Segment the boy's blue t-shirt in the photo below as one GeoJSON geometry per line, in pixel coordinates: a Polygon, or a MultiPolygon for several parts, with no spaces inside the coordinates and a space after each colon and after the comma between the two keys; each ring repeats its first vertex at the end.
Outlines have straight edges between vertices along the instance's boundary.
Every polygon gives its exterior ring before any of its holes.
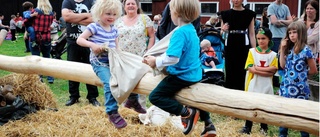
{"type": "Polygon", "coordinates": [[[29,27],[32,26],[32,23],[34,19],[35,18],[31,17],[32,11],[28,10],[23,12],[24,24],[25,27],[29,27]]]}
{"type": "Polygon", "coordinates": [[[176,64],[167,67],[167,72],[172,75],[176,75],[179,78],[183,80],[193,82],[197,82],[201,80],[202,79],[202,75],[201,64],[199,56],[200,52],[200,43],[196,31],[194,27],[191,23],[189,23],[178,28],[174,31],[171,38],[170,37],[170,41],[166,54],[171,57],[175,57],[179,58],[179,62],[176,64]]]}

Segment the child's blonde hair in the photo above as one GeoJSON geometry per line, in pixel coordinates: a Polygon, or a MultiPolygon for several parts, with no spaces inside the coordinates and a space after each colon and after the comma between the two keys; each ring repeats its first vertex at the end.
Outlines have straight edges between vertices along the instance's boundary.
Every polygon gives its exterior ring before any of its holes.
{"type": "Polygon", "coordinates": [[[206,48],[211,46],[211,42],[209,40],[205,39],[201,41],[200,46],[202,49],[205,48],[206,48]]]}
{"type": "Polygon", "coordinates": [[[49,1],[50,0],[38,0],[37,4],[37,8],[43,11],[45,15],[49,15],[52,11],[52,7],[49,1]]]}
{"type": "Polygon", "coordinates": [[[170,8],[171,12],[172,12],[182,19],[182,21],[186,22],[187,23],[191,22],[198,18],[200,14],[200,4],[198,0],[171,0],[170,3],[170,8]]]}
{"type": "Polygon", "coordinates": [[[92,17],[94,22],[98,22],[100,19],[101,15],[103,15],[105,11],[112,11],[116,14],[116,18],[119,18],[122,14],[122,5],[120,1],[121,0],[96,0],[96,1],[92,7],[91,6],[91,11],[92,17]]]}
{"type": "Polygon", "coordinates": [[[301,21],[295,21],[290,24],[287,29],[286,36],[285,38],[288,38],[289,40],[287,43],[287,50],[284,52],[288,54],[289,52],[287,51],[291,49],[289,48],[292,47],[294,48],[294,53],[297,54],[304,48],[307,42],[307,30],[305,24],[301,21]],[[290,40],[289,36],[289,31],[293,31],[291,30],[296,30],[298,35],[297,41],[294,43],[290,40]]]}

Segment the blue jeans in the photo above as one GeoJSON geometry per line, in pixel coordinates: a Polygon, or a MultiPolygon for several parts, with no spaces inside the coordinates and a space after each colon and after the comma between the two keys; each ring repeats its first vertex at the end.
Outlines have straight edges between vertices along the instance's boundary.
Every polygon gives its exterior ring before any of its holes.
{"type": "Polygon", "coordinates": [[[110,67],[105,64],[104,64],[97,62],[91,62],[91,64],[95,73],[100,79],[103,84],[104,94],[105,101],[106,113],[110,115],[111,114],[118,111],[118,107],[117,102],[111,93],[109,80],[110,80],[111,75],[110,72],[110,67]]]}
{"type": "Polygon", "coordinates": [[[29,33],[29,37],[31,42],[35,41],[36,37],[36,34],[34,28],[32,26],[28,26],[30,27],[27,27],[27,32],[29,33]]]}
{"type": "MultiPolygon", "coordinates": [[[[279,137],[287,137],[288,135],[288,128],[280,127],[279,128],[279,137]]],[[[309,133],[302,131],[300,131],[301,137],[309,137],[309,133]]]]}
{"type": "MultiPolygon", "coordinates": [[[[29,47],[32,55],[35,55],[40,56],[40,52],[41,52],[43,57],[46,58],[50,58],[51,44],[50,42],[41,42],[41,45],[36,45],[33,47],[32,48],[32,44],[29,40],[29,47]]],[[[53,77],[49,76],[47,78],[48,81],[53,81],[54,79],[53,77]]]]}

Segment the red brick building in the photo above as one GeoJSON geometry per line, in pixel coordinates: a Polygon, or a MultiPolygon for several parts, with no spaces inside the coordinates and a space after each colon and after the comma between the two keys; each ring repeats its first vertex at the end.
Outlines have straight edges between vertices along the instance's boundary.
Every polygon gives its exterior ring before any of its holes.
{"type": "MultiPolygon", "coordinates": [[[[230,7],[229,0],[200,0],[201,6],[201,22],[204,23],[209,19],[211,15],[214,15],[219,11],[230,9],[230,7]]],[[[141,7],[145,13],[152,17],[157,14],[160,14],[163,10],[166,5],[170,0],[140,0],[141,7]]],[[[304,5],[307,0],[283,0],[283,3],[287,5],[289,7],[291,14],[297,15],[298,17],[303,13],[304,5]]],[[[258,19],[261,15],[263,8],[267,6],[271,3],[275,1],[276,0],[247,0],[248,2],[248,6],[249,8],[257,13],[257,15],[258,19]]]]}

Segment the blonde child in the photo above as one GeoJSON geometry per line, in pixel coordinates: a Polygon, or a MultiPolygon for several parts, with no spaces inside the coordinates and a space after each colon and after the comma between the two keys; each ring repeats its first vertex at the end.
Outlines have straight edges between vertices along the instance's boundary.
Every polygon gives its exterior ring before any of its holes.
{"type": "MultiPolygon", "coordinates": [[[[254,92],[266,94],[274,94],[273,89],[272,78],[278,67],[277,53],[271,50],[272,46],[273,46],[272,35],[271,31],[267,28],[261,27],[263,28],[259,28],[256,37],[258,46],[255,48],[251,48],[248,53],[248,56],[246,61],[245,68],[247,71],[245,83],[245,91],[250,92],[254,92]]],[[[253,123],[252,121],[246,120],[245,125],[240,132],[242,133],[249,134],[251,133],[251,131],[253,123]]],[[[261,123],[261,125],[260,132],[265,135],[267,135],[268,125],[263,123],[261,123]]]]}
{"type": "MultiPolygon", "coordinates": [[[[293,98],[302,99],[308,100],[310,96],[310,92],[309,85],[307,81],[307,76],[318,73],[317,70],[315,60],[313,59],[313,55],[311,49],[307,45],[307,31],[306,27],[304,23],[300,21],[297,21],[290,24],[287,29],[286,33],[286,37],[281,41],[280,48],[280,65],[284,70],[283,82],[280,85],[279,95],[283,97],[289,98],[293,98]]],[[[279,137],[288,137],[288,128],[280,127],[279,130],[279,137]]],[[[301,131],[301,137],[308,137],[309,133],[301,131]]]]}
{"type": "Polygon", "coordinates": [[[118,107],[117,102],[111,93],[109,84],[110,74],[108,54],[104,49],[103,44],[108,42],[108,48],[117,48],[117,42],[118,32],[113,24],[115,20],[121,16],[122,12],[122,6],[120,0],[96,0],[95,4],[92,6],[91,11],[94,22],[88,25],[86,30],[79,36],[77,40],[77,44],[84,47],[89,47],[91,51],[90,56],[90,62],[96,75],[99,77],[103,84],[106,112],[109,117],[109,121],[117,128],[123,128],[127,126],[126,121],[122,118],[118,112],[118,107]]]}
{"type": "Polygon", "coordinates": [[[215,66],[219,64],[218,57],[217,59],[216,54],[212,46],[211,47],[211,42],[209,40],[205,39],[203,40],[202,40],[200,44],[201,50],[201,58],[200,56],[201,62],[202,64],[208,67],[215,68],[217,67],[215,66]]]}
{"type": "Polygon", "coordinates": [[[174,97],[180,90],[196,83],[202,79],[202,70],[200,66],[201,64],[199,57],[200,45],[198,36],[195,29],[191,22],[198,18],[200,11],[200,4],[198,0],[171,0],[169,5],[170,7],[171,18],[174,24],[178,26],[178,27],[173,33],[170,39],[170,42],[166,51],[163,55],[158,57],[152,56],[148,56],[144,58],[143,62],[147,64],[151,67],[160,69],[167,66],[166,70],[169,75],[163,79],[149,95],[149,99],[152,104],[171,114],[180,115],[184,127],[183,132],[186,135],[190,133],[197,122],[199,117],[205,122],[204,130],[201,134],[202,137],[216,136],[216,131],[210,117],[209,113],[198,109],[180,104],[174,97]]]}

